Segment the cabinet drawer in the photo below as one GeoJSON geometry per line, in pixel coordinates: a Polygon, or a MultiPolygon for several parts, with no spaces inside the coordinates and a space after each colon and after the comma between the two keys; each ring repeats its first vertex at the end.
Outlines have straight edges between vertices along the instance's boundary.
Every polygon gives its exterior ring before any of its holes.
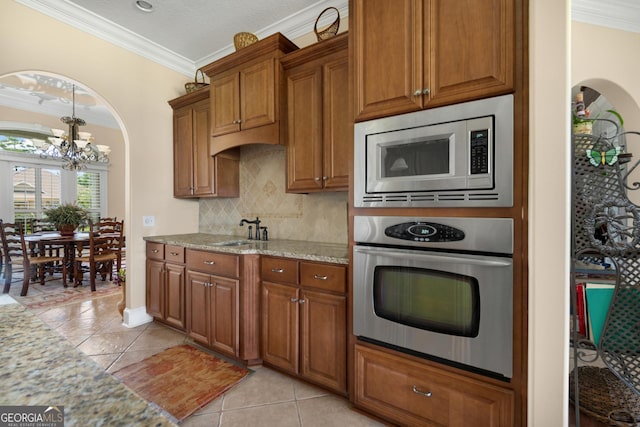
{"type": "Polygon", "coordinates": [[[160,243],[151,242],[147,242],[146,247],[146,258],[149,259],[164,260],[164,244],[160,243]]]}
{"type": "Polygon", "coordinates": [[[356,345],[355,350],[355,404],[366,408],[377,414],[405,425],[445,425],[454,427],[473,426],[492,426],[496,427],[513,425],[513,391],[430,367],[404,358],[365,347],[356,345]]]}
{"type": "Polygon", "coordinates": [[[300,262],[300,284],[303,286],[343,293],[346,292],[346,266],[305,262],[300,262]]]}
{"type": "Polygon", "coordinates": [[[239,256],[212,252],[193,250],[187,249],[186,254],[186,258],[187,268],[190,270],[195,270],[215,275],[235,278],[239,277],[239,256]]]}
{"type": "Polygon", "coordinates": [[[185,248],[181,246],[171,245],[165,245],[165,252],[164,256],[166,261],[178,263],[185,263],[185,248]]]}
{"type": "Polygon", "coordinates": [[[296,260],[290,259],[264,256],[261,261],[261,277],[263,281],[266,281],[278,283],[285,283],[298,284],[298,263],[296,260]]]}

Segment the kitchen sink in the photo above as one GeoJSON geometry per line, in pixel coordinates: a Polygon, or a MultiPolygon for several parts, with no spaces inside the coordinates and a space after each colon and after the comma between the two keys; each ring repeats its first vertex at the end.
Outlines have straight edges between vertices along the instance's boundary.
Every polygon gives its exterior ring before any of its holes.
{"type": "Polygon", "coordinates": [[[252,243],[251,241],[245,240],[236,240],[232,241],[228,241],[212,244],[215,246],[222,246],[226,247],[233,246],[239,246],[248,245],[252,243]]]}

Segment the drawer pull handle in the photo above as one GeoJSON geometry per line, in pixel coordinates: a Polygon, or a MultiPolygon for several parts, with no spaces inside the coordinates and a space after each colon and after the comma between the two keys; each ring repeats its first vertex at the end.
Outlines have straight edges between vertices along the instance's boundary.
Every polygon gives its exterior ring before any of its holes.
{"type": "Polygon", "coordinates": [[[272,268],[271,271],[275,273],[283,273],[284,271],[284,269],[280,268],[272,268]]]}
{"type": "Polygon", "coordinates": [[[209,265],[215,265],[215,261],[203,261],[204,264],[209,265]]]}
{"type": "Polygon", "coordinates": [[[412,391],[417,394],[421,395],[425,397],[430,397],[432,396],[432,392],[424,392],[419,389],[416,385],[413,385],[412,391]]]}
{"type": "Polygon", "coordinates": [[[160,251],[157,249],[152,249],[153,254],[154,253],[158,253],[160,251]]]}
{"type": "Polygon", "coordinates": [[[296,298],[292,298],[289,300],[293,303],[298,302],[298,299],[296,298]]]}
{"type": "Polygon", "coordinates": [[[315,274],[314,273],[314,278],[320,280],[327,280],[328,278],[328,276],[322,276],[315,274]]]}
{"type": "Polygon", "coordinates": [[[174,256],[178,256],[180,254],[177,252],[170,252],[170,255],[174,256]]]}

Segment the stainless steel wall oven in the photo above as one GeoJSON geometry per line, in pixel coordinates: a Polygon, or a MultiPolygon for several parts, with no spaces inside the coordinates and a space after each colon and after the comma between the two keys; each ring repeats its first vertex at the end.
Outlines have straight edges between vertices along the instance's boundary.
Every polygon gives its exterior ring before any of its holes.
{"type": "Polygon", "coordinates": [[[504,380],[512,378],[513,336],[513,220],[509,218],[441,218],[374,216],[355,216],[354,221],[353,275],[354,334],[360,339],[504,380]]]}

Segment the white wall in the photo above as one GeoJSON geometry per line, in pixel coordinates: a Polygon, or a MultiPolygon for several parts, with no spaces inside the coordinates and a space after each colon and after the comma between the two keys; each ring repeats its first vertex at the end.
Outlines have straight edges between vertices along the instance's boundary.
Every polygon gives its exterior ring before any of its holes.
{"type": "Polygon", "coordinates": [[[0,0],[0,75],[21,71],[46,71],[67,77],[94,91],[107,102],[120,122],[125,138],[125,168],[124,179],[126,214],[128,284],[127,289],[127,308],[144,313],[145,297],[145,249],[143,236],[178,233],[196,232],[198,228],[198,201],[185,201],[172,198],[173,173],[172,152],[172,110],[166,102],[184,93],[184,84],[189,78],[78,30],[10,0],[0,0]],[[143,215],[154,215],[156,227],[142,228],[143,215]]]}
{"type": "Polygon", "coordinates": [[[528,426],[546,427],[567,425],[568,337],[568,216],[569,187],[568,175],[569,153],[569,104],[570,96],[569,73],[569,0],[530,0],[530,70],[529,223],[529,339],[528,426]]]}

